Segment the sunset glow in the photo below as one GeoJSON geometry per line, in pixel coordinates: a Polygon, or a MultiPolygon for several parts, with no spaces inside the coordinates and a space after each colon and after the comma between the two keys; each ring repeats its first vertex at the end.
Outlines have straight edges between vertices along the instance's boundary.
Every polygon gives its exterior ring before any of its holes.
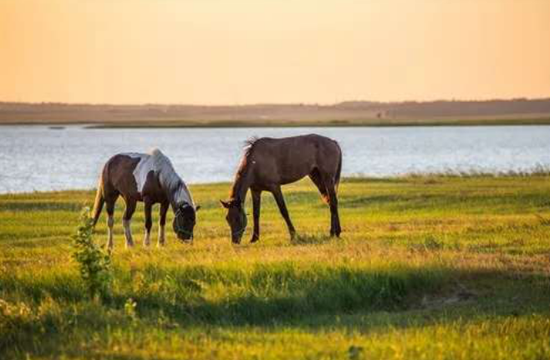
{"type": "Polygon", "coordinates": [[[304,0],[288,1],[246,0],[0,0],[0,101],[123,103],[171,103],[224,104],[308,102],[331,103],[347,100],[382,100],[476,99],[550,96],[550,0],[448,0],[398,0],[378,1],[304,0]]]}

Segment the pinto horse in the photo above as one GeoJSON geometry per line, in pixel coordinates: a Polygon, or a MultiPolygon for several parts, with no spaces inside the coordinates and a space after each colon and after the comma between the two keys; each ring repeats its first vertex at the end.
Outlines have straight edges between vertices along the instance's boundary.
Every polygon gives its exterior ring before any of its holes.
{"type": "Polygon", "coordinates": [[[152,205],[160,202],[160,217],[159,221],[158,246],[165,245],[165,226],[167,210],[171,206],[175,215],[173,223],[173,228],[179,239],[187,242],[193,239],[193,230],[196,220],[196,212],[199,208],[194,203],[187,186],[175,171],[169,159],[159,149],[154,149],[149,154],[133,153],[123,153],[115,155],[107,161],[103,168],[100,178],[93,211],[93,225],[97,223],[104,204],[106,203],[108,234],[107,247],[113,248],[113,232],[115,203],[120,195],[125,201],[126,206],[123,218],[123,224],[126,241],[126,247],[132,247],[134,243],[131,232],[130,223],[138,201],[144,202],[145,216],[145,226],[144,245],[149,247],[152,222],[152,205]]]}
{"type": "Polygon", "coordinates": [[[337,142],[329,138],[314,134],[277,139],[271,138],[255,138],[248,140],[246,150],[235,177],[229,201],[219,201],[227,210],[226,219],[231,230],[231,238],[233,243],[239,244],[247,225],[247,219],[244,209],[244,202],[249,188],[252,194],[254,227],[251,242],[259,241],[260,234],[259,219],[260,215],[261,191],[268,191],[272,193],[288,228],[291,238],[295,235],[296,231],[290,219],[281,190],[281,185],[293,183],[308,175],[320,192],[323,199],[330,207],[331,219],[330,235],[339,237],[341,230],[338,209],[337,189],[340,179],[342,163],[342,152],[337,142]]]}

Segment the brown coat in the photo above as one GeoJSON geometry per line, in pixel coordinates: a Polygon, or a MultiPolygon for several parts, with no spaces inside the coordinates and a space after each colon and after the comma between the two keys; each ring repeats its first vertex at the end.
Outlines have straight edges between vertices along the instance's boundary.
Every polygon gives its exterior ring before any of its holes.
{"type": "Polygon", "coordinates": [[[243,206],[247,191],[251,190],[253,200],[254,222],[254,231],[251,242],[259,240],[259,220],[261,191],[270,191],[274,196],[281,213],[287,224],[291,237],[296,233],[288,213],[281,190],[281,185],[293,183],[308,175],[317,187],[325,201],[329,204],[331,213],[331,235],[339,236],[341,231],[339,218],[336,192],[340,179],[342,163],[342,152],[337,142],[326,137],[314,134],[277,139],[273,138],[262,138],[249,140],[234,181],[229,201],[222,201],[222,205],[228,209],[227,220],[231,230],[232,242],[239,243],[246,227],[246,217],[243,206]]]}

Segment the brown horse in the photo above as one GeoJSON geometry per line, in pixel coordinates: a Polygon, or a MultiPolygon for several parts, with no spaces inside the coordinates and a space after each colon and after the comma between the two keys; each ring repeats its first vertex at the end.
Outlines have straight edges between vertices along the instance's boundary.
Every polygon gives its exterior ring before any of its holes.
{"type": "Polygon", "coordinates": [[[173,225],[174,230],[180,240],[189,241],[193,239],[193,230],[196,220],[196,211],[200,208],[194,204],[190,193],[184,182],[176,173],[169,159],[156,148],[150,154],[130,153],[124,153],[113,156],[104,166],[97,191],[93,213],[93,221],[94,227],[97,222],[105,202],[108,216],[108,247],[113,248],[113,232],[115,203],[120,195],[125,200],[126,208],[123,217],[123,223],[127,248],[134,245],[130,227],[130,223],[138,201],[143,201],[145,206],[145,227],[144,246],[150,246],[150,233],[152,225],[152,205],[160,202],[160,218],[159,223],[158,246],[165,245],[165,230],[166,214],[169,206],[171,206],[175,214],[173,225]]]}
{"type": "Polygon", "coordinates": [[[326,137],[312,134],[278,139],[270,138],[255,138],[247,141],[247,146],[236,175],[229,201],[221,201],[222,205],[228,210],[226,218],[231,230],[231,238],[233,243],[239,243],[246,228],[247,220],[244,210],[244,203],[248,189],[252,192],[254,228],[251,242],[258,242],[260,230],[259,226],[261,191],[268,191],[272,193],[288,228],[291,238],[295,235],[296,231],[290,219],[281,190],[281,185],[293,183],[308,175],[317,187],[326,203],[330,206],[331,218],[330,235],[339,237],[341,231],[338,210],[337,188],[339,183],[342,164],[342,152],[337,142],[326,137]]]}

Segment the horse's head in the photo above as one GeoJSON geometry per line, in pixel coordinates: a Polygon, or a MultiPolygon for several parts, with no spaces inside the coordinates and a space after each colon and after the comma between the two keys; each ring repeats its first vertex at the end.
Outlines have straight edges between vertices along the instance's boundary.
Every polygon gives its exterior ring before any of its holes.
{"type": "Polygon", "coordinates": [[[185,242],[190,242],[193,238],[193,231],[196,221],[196,213],[200,207],[194,207],[186,203],[184,203],[176,208],[175,214],[173,222],[173,227],[174,231],[179,239],[185,242]]]}
{"type": "Polygon", "coordinates": [[[234,244],[239,244],[246,229],[247,223],[247,217],[243,207],[243,203],[239,201],[234,199],[233,200],[225,201],[220,200],[223,207],[227,209],[227,213],[226,218],[227,222],[230,227],[231,231],[231,239],[234,244]]]}

